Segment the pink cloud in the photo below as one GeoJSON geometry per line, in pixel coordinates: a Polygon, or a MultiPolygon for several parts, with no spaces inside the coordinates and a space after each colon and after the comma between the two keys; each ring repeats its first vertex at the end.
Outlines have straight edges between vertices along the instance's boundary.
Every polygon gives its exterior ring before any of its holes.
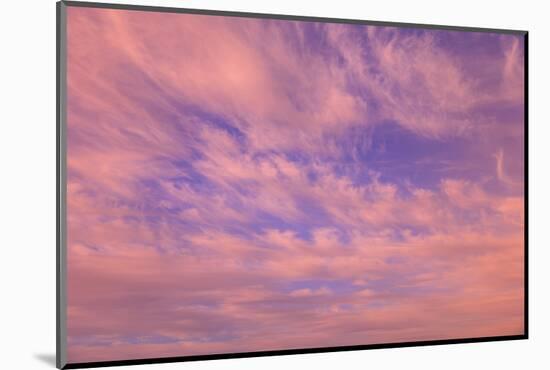
{"type": "Polygon", "coordinates": [[[442,47],[438,42],[442,37],[456,35],[456,32],[424,32],[420,35],[402,33],[398,28],[366,26],[359,31],[369,36],[369,50],[365,51],[357,41],[357,30],[341,25],[335,25],[330,28],[329,35],[333,43],[339,48],[349,67],[351,73],[365,85],[382,102],[381,118],[393,119],[403,126],[420,134],[432,137],[442,138],[475,134],[479,129],[480,123],[492,122],[495,118],[482,115],[478,111],[481,107],[506,100],[514,104],[523,104],[523,51],[518,37],[504,36],[494,42],[502,42],[506,45],[505,58],[498,65],[498,89],[493,82],[488,81],[491,74],[486,69],[495,68],[495,60],[493,56],[475,55],[476,60],[468,59],[466,64],[461,57],[442,47]],[[366,62],[364,55],[368,53],[372,58],[371,62],[366,62]]]}
{"type": "Polygon", "coordinates": [[[70,362],[109,360],[519,334],[523,329],[523,177],[521,120],[505,117],[494,105],[502,104],[506,113],[517,108],[522,74],[522,45],[503,38],[495,55],[483,54],[483,61],[472,68],[429,33],[409,34],[386,28],[339,25],[315,25],[292,22],[79,8],[69,8],[68,73],[68,334],[70,362]],[[400,148],[388,154],[385,139],[373,134],[390,121],[404,131],[396,136],[400,148]],[[410,137],[438,148],[446,144],[448,151],[435,150],[422,158],[413,157],[425,149],[410,137]],[[426,169],[425,177],[411,181],[408,165],[426,169]],[[390,165],[401,159],[404,170],[391,177],[390,165]],[[487,77],[483,65],[495,59],[496,73],[487,77]]]}

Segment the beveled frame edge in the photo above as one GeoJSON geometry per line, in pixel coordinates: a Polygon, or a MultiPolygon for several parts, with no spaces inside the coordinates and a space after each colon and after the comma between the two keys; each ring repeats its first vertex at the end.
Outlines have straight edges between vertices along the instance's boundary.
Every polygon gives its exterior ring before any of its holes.
{"type": "Polygon", "coordinates": [[[489,342],[528,339],[529,335],[528,252],[528,87],[528,31],[520,30],[469,27],[423,24],[304,16],[228,11],[122,4],[62,0],[56,3],[57,28],[56,99],[56,118],[57,124],[56,151],[56,202],[56,306],[56,366],[60,369],[70,369],[180,362],[223,359],[334,352],[373,349],[415,347],[434,345],[489,342]],[[183,356],[75,363],[67,363],[66,309],[67,299],[66,295],[67,273],[66,206],[66,165],[67,153],[66,149],[67,93],[67,67],[66,63],[67,53],[67,7],[80,7],[191,14],[315,22],[354,24],[410,28],[415,28],[471,32],[483,32],[523,36],[524,48],[524,333],[519,335],[448,339],[407,342],[381,343],[377,344],[293,349],[183,356]]]}
{"type": "Polygon", "coordinates": [[[522,35],[527,33],[527,30],[501,29],[482,27],[469,27],[446,25],[441,25],[414,23],[382,21],[367,20],[313,16],[288,15],[271,13],[261,13],[238,11],[232,11],[205,9],[186,8],[162,6],[138,5],[111,3],[82,1],[74,0],[61,0],[62,3],[72,7],[83,7],[125,10],[155,12],[180,13],[189,14],[234,17],[255,18],[285,20],[295,21],[316,22],[368,25],[407,28],[415,28],[445,30],[467,32],[479,32],[522,35]]]}
{"type": "Polygon", "coordinates": [[[66,51],[67,43],[67,16],[66,9],[67,5],[63,2],[56,2],[56,9],[56,367],[62,369],[67,363],[67,342],[66,319],[67,299],[66,295],[67,275],[66,206],[66,162],[67,158],[66,151],[67,91],[66,67],[67,55],[66,51]]]}

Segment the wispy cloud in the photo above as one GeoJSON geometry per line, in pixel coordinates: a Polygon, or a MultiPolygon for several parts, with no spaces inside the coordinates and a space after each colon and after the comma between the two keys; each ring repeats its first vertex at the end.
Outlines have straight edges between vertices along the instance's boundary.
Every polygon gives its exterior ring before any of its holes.
{"type": "Polygon", "coordinates": [[[523,333],[523,84],[522,44],[516,36],[349,25],[80,8],[69,8],[68,71],[68,353],[70,362],[92,361],[517,334],[523,333]]]}

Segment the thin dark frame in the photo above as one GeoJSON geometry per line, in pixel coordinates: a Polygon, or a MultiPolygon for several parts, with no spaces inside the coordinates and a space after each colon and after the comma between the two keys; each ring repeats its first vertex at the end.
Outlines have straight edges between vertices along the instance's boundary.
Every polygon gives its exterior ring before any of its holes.
{"type": "Polygon", "coordinates": [[[330,18],[322,17],[211,10],[137,5],[104,3],[62,0],[56,3],[56,137],[56,366],[60,369],[93,368],[98,367],[180,362],[207,360],[288,355],[390,348],[414,347],[421,346],[487,342],[528,339],[529,307],[528,280],[529,276],[528,245],[528,31],[518,30],[452,26],[330,18]],[[66,239],[66,95],[66,7],[82,7],[140,11],[207,15],[314,22],[336,23],[413,28],[506,34],[523,35],[524,47],[524,334],[514,335],[451,339],[344,346],[277,350],[154,358],[75,363],[67,363],[66,358],[66,254],[67,250],[66,239]]]}

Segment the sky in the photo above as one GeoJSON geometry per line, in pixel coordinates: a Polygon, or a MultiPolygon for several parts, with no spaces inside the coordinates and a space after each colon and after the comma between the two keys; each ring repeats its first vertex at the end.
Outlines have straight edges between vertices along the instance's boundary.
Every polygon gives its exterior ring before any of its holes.
{"type": "Polygon", "coordinates": [[[524,98],[523,41],[520,35],[342,24],[68,7],[67,105],[68,355],[69,363],[210,354],[524,334],[524,98]]]}

